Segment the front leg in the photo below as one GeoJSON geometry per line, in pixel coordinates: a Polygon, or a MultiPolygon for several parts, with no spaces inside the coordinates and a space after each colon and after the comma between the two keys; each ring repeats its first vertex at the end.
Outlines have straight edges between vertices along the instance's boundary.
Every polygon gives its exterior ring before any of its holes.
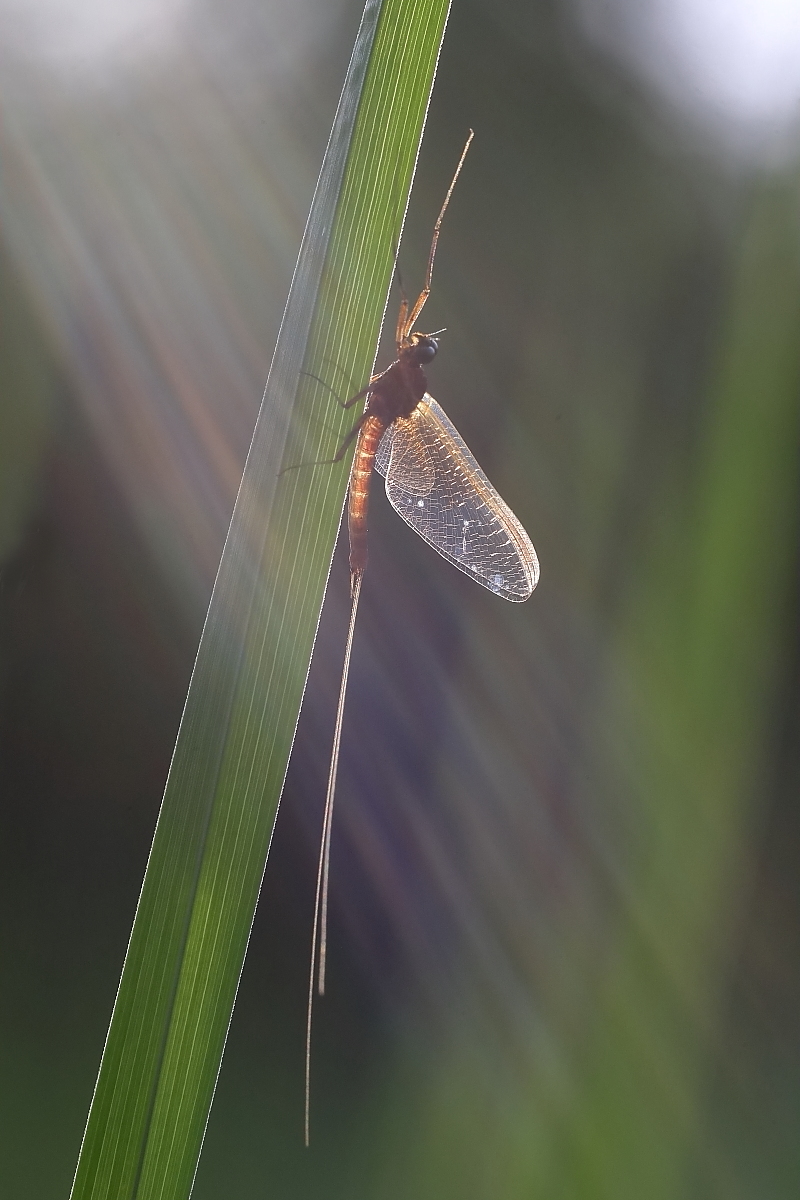
{"type": "Polygon", "coordinates": [[[406,332],[408,309],[409,306],[407,298],[403,292],[399,310],[395,338],[397,355],[401,351],[406,332]]]}

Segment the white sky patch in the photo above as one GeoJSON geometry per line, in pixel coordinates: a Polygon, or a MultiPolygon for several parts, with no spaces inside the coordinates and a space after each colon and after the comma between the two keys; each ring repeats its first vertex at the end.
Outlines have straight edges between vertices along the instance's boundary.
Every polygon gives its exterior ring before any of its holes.
{"type": "Polygon", "coordinates": [[[0,0],[0,37],[6,55],[35,60],[63,70],[107,65],[109,59],[146,57],[168,44],[180,17],[188,6],[189,0],[0,0]]]}
{"type": "Polygon", "coordinates": [[[773,157],[777,146],[791,142],[800,114],[800,0],[577,0],[581,23],[591,38],[612,54],[635,68],[673,107],[719,136],[721,140],[751,157],[773,157]]]}

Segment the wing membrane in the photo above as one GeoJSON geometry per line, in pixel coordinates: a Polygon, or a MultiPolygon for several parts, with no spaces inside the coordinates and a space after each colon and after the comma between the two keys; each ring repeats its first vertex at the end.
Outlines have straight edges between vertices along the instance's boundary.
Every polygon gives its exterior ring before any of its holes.
{"type": "Polygon", "coordinates": [[[400,516],[447,560],[488,589],[512,601],[520,602],[529,598],[538,581],[539,567],[536,553],[525,530],[491,484],[438,402],[427,393],[409,418],[399,418],[389,428],[381,441],[375,461],[376,469],[385,476],[387,497],[400,516]]]}
{"type": "Polygon", "coordinates": [[[391,460],[391,480],[411,495],[422,497],[429,495],[436,482],[436,463],[429,450],[427,440],[417,434],[416,427],[411,427],[409,421],[401,419],[390,425],[380,442],[375,459],[375,468],[387,478],[387,491],[389,465],[391,460]]]}

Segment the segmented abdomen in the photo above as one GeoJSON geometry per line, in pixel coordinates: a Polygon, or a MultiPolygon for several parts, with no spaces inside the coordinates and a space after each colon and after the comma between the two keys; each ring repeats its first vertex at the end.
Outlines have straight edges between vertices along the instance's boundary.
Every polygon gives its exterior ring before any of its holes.
{"type": "Polygon", "coordinates": [[[350,546],[350,566],[352,583],[365,571],[368,558],[367,535],[367,520],[371,477],[376,451],[386,428],[385,424],[376,415],[368,415],[359,433],[351,472],[349,488],[348,523],[350,546]]]}

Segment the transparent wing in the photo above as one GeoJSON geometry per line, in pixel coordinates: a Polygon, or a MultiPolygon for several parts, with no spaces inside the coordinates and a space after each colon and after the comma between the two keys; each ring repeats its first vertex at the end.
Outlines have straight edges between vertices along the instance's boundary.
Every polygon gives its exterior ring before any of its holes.
{"type": "Polygon", "coordinates": [[[398,431],[398,424],[408,425],[408,421],[402,420],[389,426],[380,442],[375,459],[375,467],[387,480],[387,494],[389,465],[391,459],[391,480],[413,496],[427,496],[433,489],[436,479],[436,465],[425,438],[407,434],[402,430],[398,431]],[[396,430],[400,435],[395,438],[396,430]]]}
{"type": "Polygon", "coordinates": [[[528,600],[539,579],[539,567],[535,550],[523,527],[490,483],[446,414],[434,399],[427,393],[409,418],[399,418],[389,428],[381,441],[375,460],[376,469],[385,476],[387,497],[400,516],[442,556],[487,588],[513,602],[528,600]]]}

